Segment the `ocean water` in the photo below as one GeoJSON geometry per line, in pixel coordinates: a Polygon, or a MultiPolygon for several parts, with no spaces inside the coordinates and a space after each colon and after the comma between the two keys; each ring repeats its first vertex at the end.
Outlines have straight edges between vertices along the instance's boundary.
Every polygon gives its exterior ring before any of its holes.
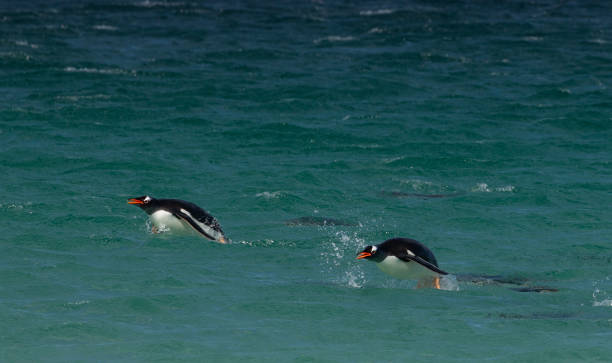
{"type": "Polygon", "coordinates": [[[331,1],[40,0],[27,2],[3,1],[0,10],[0,362],[51,361],[361,362],[452,361],[609,361],[612,356],[612,67],[612,6],[606,1],[509,1],[496,4],[480,1],[331,1]],[[415,238],[433,249],[441,268],[452,273],[441,290],[415,289],[415,283],[387,277],[372,263],[354,258],[364,246],[400,236],[415,238]],[[233,244],[220,245],[192,235],[152,234],[146,214],[125,200],[139,195],[190,200],[215,215],[233,244]],[[344,223],[317,223],[328,218],[344,223]]]}

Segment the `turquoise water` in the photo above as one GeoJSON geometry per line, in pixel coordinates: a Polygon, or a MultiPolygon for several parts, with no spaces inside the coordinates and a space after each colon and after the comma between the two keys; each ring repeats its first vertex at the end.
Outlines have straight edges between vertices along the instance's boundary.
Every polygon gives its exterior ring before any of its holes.
{"type": "Polygon", "coordinates": [[[513,1],[496,5],[479,2],[314,1],[310,2],[84,1],[57,1],[0,3],[0,219],[0,361],[327,361],[331,362],[418,361],[607,361],[612,355],[612,244],[612,141],[612,7],[597,2],[513,1]],[[414,283],[387,277],[370,262],[354,260],[362,247],[396,236],[413,237],[433,249],[441,268],[452,273],[448,290],[414,289],[414,283]],[[152,234],[146,214],[125,200],[142,195],[190,200],[215,215],[233,244],[221,245],[190,235],[152,234]],[[328,225],[286,223],[299,217],[332,218],[346,223],[328,225]],[[555,292],[519,292],[513,289],[542,287],[559,290],[555,292]],[[496,274],[503,283],[469,277],[496,274]]]}

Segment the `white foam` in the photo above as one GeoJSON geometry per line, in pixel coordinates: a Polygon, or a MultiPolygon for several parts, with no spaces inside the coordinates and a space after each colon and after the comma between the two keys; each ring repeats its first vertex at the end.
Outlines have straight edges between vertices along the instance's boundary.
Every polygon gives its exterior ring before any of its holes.
{"type": "Polygon", "coordinates": [[[249,241],[244,240],[238,241],[231,241],[235,244],[240,244],[251,247],[269,247],[273,246],[280,247],[295,247],[295,243],[288,241],[279,241],[271,239],[265,239],[261,240],[257,240],[249,241]]]}
{"type": "Polygon", "coordinates": [[[368,10],[360,11],[359,14],[363,16],[370,16],[383,15],[387,15],[391,14],[395,12],[395,10],[391,9],[379,9],[375,10],[368,10]]]}
{"type": "Polygon", "coordinates": [[[28,208],[33,204],[31,202],[27,202],[23,204],[10,203],[6,204],[4,204],[0,203],[0,209],[4,209],[8,211],[10,211],[30,214],[34,213],[28,208]]]}
{"type": "Polygon", "coordinates": [[[75,73],[83,73],[106,74],[110,75],[125,74],[135,74],[135,71],[128,72],[128,71],[120,69],[104,69],[84,67],[78,68],[70,66],[64,68],[64,72],[75,73]]]}
{"type": "Polygon", "coordinates": [[[378,149],[382,147],[381,145],[377,144],[350,144],[349,146],[361,149],[369,150],[370,149],[378,149]]]}
{"type": "Polygon", "coordinates": [[[40,48],[39,47],[39,46],[35,44],[32,44],[26,41],[18,40],[20,41],[15,41],[15,44],[19,46],[28,47],[34,49],[40,48]]]}
{"type": "Polygon", "coordinates": [[[58,25],[54,24],[50,24],[45,26],[46,28],[51,30],[60,29],[64,30],[69,28],[64,24],[60,24],[58,25]]]}
{"type": "Polygon", "coordinates": [[[514,186],[510,185],[503,186],[497,187],[491,187],[486,183],[479,183],[474,187],[472,188],[472,192],[494,192],[492,191],[499,192],[513,192],[515,188],[514,186]]]}
{"type": "Polygon", "coordinates": [[[381,28],[377,27],[375,27],[371,29],[368,32],[368,33],[373,34],[379,34],[384,32],[385,30],[381,28]]]}
{"type": "Polygon", "coordinates": [[[135,6],[148,8],[157,7],[180,7],[185,5],[185,3],[183,2],[178,2],[156,1],[152,1],[146,0],[144,1],[138,2],[134,4],[135,6]]]}
{"type": "Polygon", "coordinates": [[[434,185],[432,182],[416,179],[409,179],[407,180],[400,180],[401,185],[402,184],[407,184],[411,186],[414,190],[423,190],[433,186],[434,185]]]}
{"type": "Polygon", "coordinates": [[[528,42],[538,42],[543,40],[543,38],[538,36],[526,36],[521,39],[528,42]]]}
{"type": "Polygon", "coordinates": [[[15,59],[19,59],[29,61],[31,58],[31,56],[22,52],[0,52],[0,59],[4,58],[15,59]]]}
{"type": "Polygon", "coordinates": [[[595,301],[593,302],[593,306],[603,306],[612,307],[612,299],[606,299],[602,301],[595,301]]]}
{"type": "Polygon", "coordinates": [[[471,190],[474,192],[491,192],[491,190],[486,183],[479,183],[471,190]]]}
{"type": "Polygon", "coordinates": [[[450,291],[458,291],[460,290],[459,285],[455,276],[451,274],[444,276],[440,278],[440,288],[441,290],[450,291]]]}
{"type": "Polygon", "coordinates": [[[110,95],[97,94],[99,95],[86,95],[78,96],[80,95],[70,96],[57,96],[56,99],[61,100],[73,101],[74,102],[85,99],[110,99],[110,95]]]}
{"type": "Polygon", "coordinates": [[[604,39],[598,38],[596,38],[594,39],[589,40],[589,42],[602,45],[604,44],[608,44],[610,42],[604,39]]]}
{"type": "Polygon", "coordinates": [[[333,36],[322,37],[324,38],[319,38],[313,41],[315,44],[319,44],[322,42],[328,42],[333,43],[342,42],[346,42],[355,40],[357,38],[350,36],[341,36],[331,35],[333,36]]]}
{"type": "Polygon", "coordinates": [[[78,300],[80,301],[71,302],[67,303],[67,305],[71,305],[76,306],[82,305],[90,303],[90,301],[88,300],[78,300]]]}
{"type": "Polygon", "coordinates": [[[93,29],[99,30],[110,31],[114,31],[118,30],[118,27],[102,24],[100,25],[95,25],[94,24],[93,29]]]}
{"type": "Polygon", "coordinates": [[[406,157],[400,156],[396,157],[395,157],[383,159],[383,163],[385,164],[389,164],[394,162],[397,161],[404,159],[406,157]]]}
{"type": "Polygon", "coordinates": [[[609,285],[610,280],[610,276],[608,276],[604,279],[595,281],[593,284],[594,290],[592,294],[593,302],[593,306],[603,306],[612,307],[612,298],[611,300],[607,292],[607,291],[601,289],[599,286],[603,284],[609,285]]]}
{"type": "Polygon", "coordinates": [[[280,191],[276,191],[272,192],[264,191],[265,192],[258,193],[254,196],[266,199],[275,199],[279,198],[282,194],[284,192],[280,191]]]}

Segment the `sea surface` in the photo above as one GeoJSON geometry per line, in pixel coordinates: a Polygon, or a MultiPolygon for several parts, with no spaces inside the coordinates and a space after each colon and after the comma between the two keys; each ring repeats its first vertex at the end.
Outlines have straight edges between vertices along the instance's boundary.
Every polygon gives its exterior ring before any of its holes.
{"type": "Polygon", "coordinates": [[[612,348],[612,3],[603,1],[354,1],[34,0],[27,1],[0,1],[0,362],[441,362],[507,361],[528,362],[611,361],[612,348]],[[361,249],[393,237],[411,237],[433,250],[441,268],[453,274],[444,279],[443,290],[415,289],[415,282],[392,279],[370,262],[354,258],[361,249]],[[223,246],[192,234],[153,233],[146,213],[125,201],[143,195],[192,201],[216,217],[233,243],[223,246]]]}

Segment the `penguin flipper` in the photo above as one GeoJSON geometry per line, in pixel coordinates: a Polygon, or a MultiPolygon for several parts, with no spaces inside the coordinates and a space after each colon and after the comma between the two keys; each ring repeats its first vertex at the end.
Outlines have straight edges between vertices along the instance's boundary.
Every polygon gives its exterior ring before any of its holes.
{"type": "Polygon", "coordinates": [[[212,236],[204,231],[194,219],[187,213],[186,213],[182,210],[178,210],[173,213],[176,217],[184,221],[197,231],[197,232],[201,234],[208,239],[215,241],[217,240],[212,236]]]}
{"type": "Polygon", "coordinates": [[[400,260],[402,260],[406,262],[414,261],[431,270],[442,275],[448,275],[448,273],[442,270],[433,264],[420,257],[413,254],[409,254],[407,250],[406,254],[397,256],[400,260]]]}

